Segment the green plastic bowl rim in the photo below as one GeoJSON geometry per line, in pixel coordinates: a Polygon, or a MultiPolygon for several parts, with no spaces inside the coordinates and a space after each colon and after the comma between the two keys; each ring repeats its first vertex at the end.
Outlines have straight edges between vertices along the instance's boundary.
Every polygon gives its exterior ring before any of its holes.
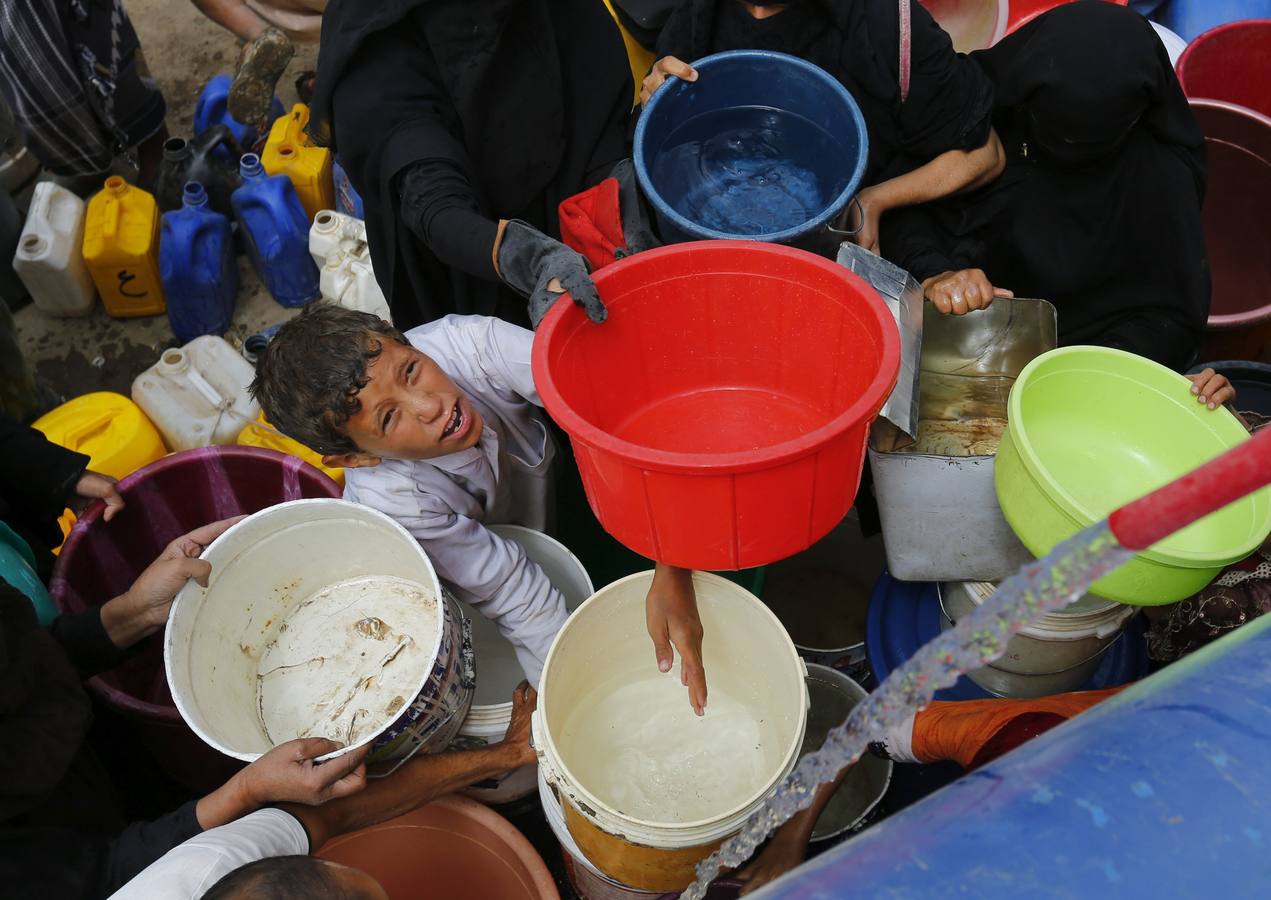
{"type": "MultiPolygon", "coordinates": [[[[1130,352],[1112,348],[1084,345],[1075,345],[1049,351],[1033,359],[1021,372],[1011,389],[1008,400],[1008,428],[1025,469],[1049,500],[1081,528],[1100,520],[1062,487],[1042,462],[1029,437],[1024,422],[1022,407],[1024,389],[1036,371],[1065,356],[1121,358],[1140,366],[1158,370],[1161,374],[1176,379],[1182,391],[1189,391],[1191,382],[1185,377],[1159,364],[1130,352]]],[[[1190,568],[1219,568],[1246,557],[1262,544],[1271,528],[1271,503],[1265,503],[1261,535],[1252,537],[1236,551],[1222,557],[1195,551],[1165,551],[1152,548],[1137,555],[1166,565],[1190,568]]],[[[1248,439],[1248,433],[1238,419],[1225,409],[1213,410],[1215,428],[1229,430],[1237,440],[1228,446],[1233,447],[1248,439]]],[[[1236,502],[1257,502],[1257,493],[1236,502]]],[[[1153,385],[1145,384],[1150,390],[1157,390],[1153,385]]]]}

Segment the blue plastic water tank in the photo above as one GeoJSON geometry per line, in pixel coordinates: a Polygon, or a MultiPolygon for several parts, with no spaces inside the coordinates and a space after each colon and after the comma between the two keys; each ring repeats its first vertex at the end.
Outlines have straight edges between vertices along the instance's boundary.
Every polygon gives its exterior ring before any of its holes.
{"type": "Polygon", "coordinates": [[[1271,0],[1167,0],[1153,12],[1152,18],[1190,42],[1203,33],[1219,25],[1240,20],[1271,17],[1271,0]]]}
{"type": "Polygon", "coordinates": [[[1271,839],[1271,767],[1265,763],[1271,740],[1271,618],[1268,614],[970,774],[797,869],[753,895],[756,900],[844,898],[902,900],[983,900],[1127,898],[1190,900],[1197,898],[1262,898],[1268,895],[1267,841],[1271,839]]]}
{"type": "Polygon", "coordinates": [[[240,167],[243,184],[232,194],[231,201],[254,268],[274,299],[284,306],[299,307],[319,296],[319,273],[308,249],[309,219],[290,179],[284,175],[267,176],[256,154],[244,154],[240,167]]]}
{"type": "Polygon", "coordinates": [[[175,336],[184,344],[201,335],[222,335],[229,326],[233,313],[238,285],[238,275],[231,227],[228,218],[210,207],[204,186],[197,181],[185,184],[182,208],[163,214],[160,241],[160,275],[167,301],[168,316],[175,336]]]}
{"type": "MultiPolygon", "coordinates": [[[[228,95],[232,80],[232,76],[223,74],[215,76],[208,81],[197,98],[193,127],[195,135],[201,134],[213,125],[222,124],[227,126],[243,151],[250,151],[260,135],[255,126],[240,123],[229,114],[227,107],[228,95]]],[[[275,96],[272,102],[268,121],[265,126],[266,131],[275,118],[284,114],[285,110],[280,100],[275,96]]],[[[223,159],[231,159],[230,151],[221,145],[212,150],[212,156],[223,159]]]]}

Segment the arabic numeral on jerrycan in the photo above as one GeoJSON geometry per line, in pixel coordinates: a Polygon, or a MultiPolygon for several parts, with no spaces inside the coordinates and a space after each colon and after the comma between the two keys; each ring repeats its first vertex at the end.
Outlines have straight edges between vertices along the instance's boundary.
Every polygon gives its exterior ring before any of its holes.
{"type": "Polygon", "coordinates": [[[185,184],[183,208],[162,216],[160,252],[160,272],[165,293],[169,299],[168,316],[174,334],[181,342],[188,342],[199,336],[223,334],[232,319],[238,282],[231,229],[228,218],[211,209],[204,186],[196,181],[185,184]]]}
{"type": "Polygon", "coordinates": [[[242,156],[240,170],[244,184],[231,195],[234,212],[243,230],[253,266],[275,300],[284,306],[299,307],[319,296],[319,273],[308,250],[309,219],[291,181],[284,175],[267,175],[255,153],[242,156]]]}
{"type": "Polygon", "coordinates": [[[106,179],[104,188],[90,200],[87,211],[83,244],[83,256],[108,313],[117,317],[157,315],[166,311],[158,263],[159,231],[159,213],[156,201],[150,193],[128,184],[119,175],[106,179]]]}

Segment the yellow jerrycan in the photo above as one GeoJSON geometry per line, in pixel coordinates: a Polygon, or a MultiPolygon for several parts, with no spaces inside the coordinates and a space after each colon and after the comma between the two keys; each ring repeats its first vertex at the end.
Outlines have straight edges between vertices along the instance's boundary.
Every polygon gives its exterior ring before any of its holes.
{"type": "Polygon", "coordinates": [[[335,208],[334,186],[332,172],[332,155],[329,149],[312,144],[305,132],[309,119],[309,109],[304,103],[296,103],[288,115],[279,117],[272,125],[261,159],[264,168],[269,175],[285,174],[293,183],[311,223],[320,210],[335,208]]]}
{"type": "Polygon", "coordinates": [[[248,424],[240,433],[235,441],[238,445],[255,447],[273,450],[299,458],[323,472],[343,487],[345,480],[343,468],[328,467],[323,464],[321,455],[308,447],[274,429],[269,423],[262,411],[255,420],[248,424]]]}
{"type": "Polygon", "coordinates": [[[83,244],[83,256],[107,311],[111,316],[124,317],[157,315],[165,312],[166,306],[160,280],[158,258],[160,214],[154,197],[143,189],[130,185],[117,175],[106,179],[104,188],[91,199],[87,208],[83,244]]]}
{"type": "MultiPolygon", "coordinates": [[[[167,450],[158,431],[136,404],[125,396],[111,392],[94,392],[76,398],[52,410],[34,422],[33,427],[42,432],[49,441],[90,457],[88,469],[120,479],[166,455],[167,450]]],[[[65,538],[75,521],[75,515],[68,509],[58,519],[65,538]]]]}

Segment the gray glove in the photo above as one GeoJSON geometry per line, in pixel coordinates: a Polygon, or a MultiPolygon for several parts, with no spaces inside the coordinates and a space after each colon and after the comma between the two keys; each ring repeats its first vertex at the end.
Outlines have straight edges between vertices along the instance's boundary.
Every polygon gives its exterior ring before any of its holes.
{"type": "Polygon", "coordinates": [[[586,261],[583,256],[520,220],[511,220],[506,225],[500,242],[497,257],[499,272],[504,282],[529,300],[529,314],[532,326],[536,328],[545,314],[562,295],[548,290],[547,285],[552,278],[558,278],[564,288],[594,323],[606,321],[607,311],[590,277],[586,261]]]}
{"type": "Polygon", "coordinates": [[[624,239],[627,245],[626,255],[638,253],[662,245],[655,236],[650,223],[650,217],[643,197],[639,189],[632,159],[628,158],[618,163],[610,173],[609,177],[614,178],[619,182],[619,197],[624,239]]]}

